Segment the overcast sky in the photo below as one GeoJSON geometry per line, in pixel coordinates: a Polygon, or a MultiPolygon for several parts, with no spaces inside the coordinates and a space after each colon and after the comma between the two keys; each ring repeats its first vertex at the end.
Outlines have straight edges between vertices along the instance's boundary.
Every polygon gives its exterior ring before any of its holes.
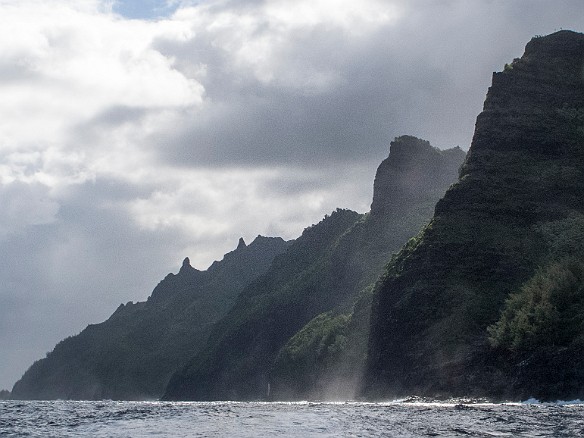
{"type": "Polygon", "coordinates": [[[416,135],[443,149],[458,145],[467,150],[492,74],[521,53],[532,36],[562,29],[584,30],[583,0],[276,0],[272,1],[56,0],[0,0],[0,388],[10,388],[34,360],[42,358],[58,341],[108,317],[121,302],[144,300],[167,273],[177,271],[185,255],[201,270],[236,246],[241,235],[249,242],[258,234],[293,238],[338,206],[365,212],[370,206],[375,168],[387,155],[389,142],[400,134],[416,135]]]}

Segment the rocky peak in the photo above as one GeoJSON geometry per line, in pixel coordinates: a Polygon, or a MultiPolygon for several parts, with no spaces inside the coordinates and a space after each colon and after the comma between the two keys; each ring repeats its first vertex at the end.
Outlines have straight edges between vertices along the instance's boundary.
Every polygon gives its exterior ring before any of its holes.
{"type": "Polygon", "coordinates": [[[179,275],[180,274],[190,273],[197,270],[191,266],[189,257],[187,257],[183,260],[182,265],[179,271],[179,275]]]}
{"type": "MultiPolygon", "coordinates": [[[[524,57],[544,62],[555,71],[560,70],[562,66],[556,64],[556,60],[568,60],[570,63],[574,61],[578,62],[583,60],[584,46],[584,34],[568,30],[562,30],[546,36],[538,36],[534,38],[526,45],[524,57]]],[[[562,74],[566,75],[573,72],[562,70],[562,74]]],[[[576,74],[582,81],[582,71],[580,74],[576,74]]]]}
{"type": "Polygon", "coordinates": [[[238,245],[236,249],[237,250],[239,250],[243,248],[247,247],[247,246],[243,238],[244,237],[240,237],[239,242],[238,240],[238,245]]]}
{"type": "Polygon", "coordinates": [[[250,248],[258,248],[258,249],[271,247],[275,245],[279,245],[284,244],[285,247],[292,243],[292,241],[286,241],[280,237],[271,237],[259,235],[246,247],[250,248]]]}
{"type": "Polygon", "coordinates": [[[390,144],[390,152],[388,158],[384,160],[378,168],[375,179],[373,201],[371,207],[371,215],[401,214],[404,204],[413,204],[427,198],[434,203],[458,177],[458,170],[464,160],[465,154],[459,147],[442,151],[431,146],[430,142],[408,135],[395,138],[390,144]]]}
{"type": "Polygon", "coordinates": [[[425,156],[431,155],[434,149],[431,145],[429,141],[423,140],[413,136],[404,135],[396,138],[390,144],[390,156],[392,159],[392,164],[395,166],[403,165],[407,163],[412,164],[415,159],[425,156]]]}

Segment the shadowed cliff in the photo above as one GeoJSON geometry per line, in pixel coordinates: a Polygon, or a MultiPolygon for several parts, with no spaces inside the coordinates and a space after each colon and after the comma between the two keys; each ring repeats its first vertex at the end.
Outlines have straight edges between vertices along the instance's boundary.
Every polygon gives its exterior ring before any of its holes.
{"type": "Polygon", "coordinates": [[[448,396],[539,397],[549,399],[555,397],[575,398],[584,395],[583,350],[584,323],[582,270],[584,209],[584,35],[568,31],[562,31],[545,37],[535,37],[526,47],[524,55],[494,75],[482,112],[477,118],[473,141],[459,180],[437,205],[434,218],[421,234],[410,242],[391,263],[376,289],[373,303],[366,394],[374,398],[408,395],[448,396]]]}

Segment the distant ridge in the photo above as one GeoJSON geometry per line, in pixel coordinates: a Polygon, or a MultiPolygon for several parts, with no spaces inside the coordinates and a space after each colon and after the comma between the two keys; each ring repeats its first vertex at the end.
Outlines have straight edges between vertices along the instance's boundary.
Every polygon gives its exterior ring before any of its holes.
{"type": "Polygon", "coordinates": [[[90,325],[78,335],[70,337],[59,343],[47,357],[34,363],[12,389],[12,399],[156,399],[161,396],[171,374],[198,350],[205,342],[211,326],[227,312],[242,289],[268,268],[275,256],[285,251],[289,244],[280,238],[258,236],[249,246],[241,238],[236,249],[224,256],[223,260],[213,263],[207,271],[199,271],[191,266],[189,258],[185,258],[178,274],[169,274],[155,288],[146,302],[121,304],[108,320],[100,324],[90,325]]]}

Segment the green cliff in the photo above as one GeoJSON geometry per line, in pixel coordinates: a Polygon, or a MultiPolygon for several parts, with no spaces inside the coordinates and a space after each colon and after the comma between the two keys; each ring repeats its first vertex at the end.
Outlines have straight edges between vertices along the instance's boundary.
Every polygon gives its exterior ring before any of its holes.
{"type": "Polygon", "coordinates": [[[583,397],[584,393],[583,351],[584,315],[583,255],[584,251],[584,35],[568,31],[562,31],[545,37],[537,37],[527,44],[524,55],[494,75],[482,112],[478,117],[471,147],[459,180],[437,205],[433,219],[420,235],[410,241],[388,267],[374,292],[365,394],[375,399],[415,394],[436,397],[446,396],[537,397],[546,399],[583,397]]]}

